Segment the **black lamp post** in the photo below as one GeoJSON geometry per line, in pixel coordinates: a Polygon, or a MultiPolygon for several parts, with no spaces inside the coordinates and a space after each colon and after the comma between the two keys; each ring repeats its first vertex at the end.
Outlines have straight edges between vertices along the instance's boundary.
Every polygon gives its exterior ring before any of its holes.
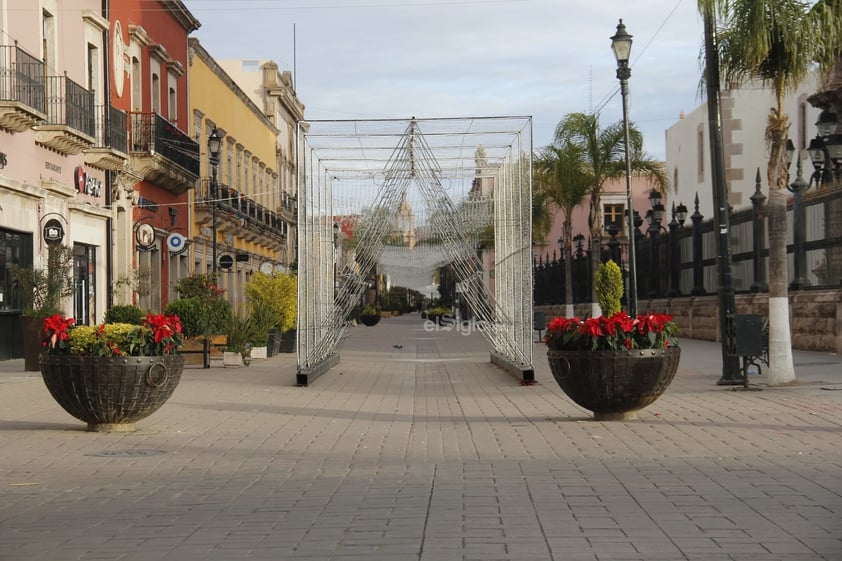
{"type": "Polygon", "coordinates": [[[624,139],[626,174],[626,188],[628,217],[629,247],[628,301],[629,315],[636,317],[638,308],[634,227],[631,214],[633,207],[631,184],[630,133],[628,102],[628,80],[631,74],[629,64],[630,52],[632,44],[632,35],[628,34],[621,18],[616,29],[615,35],[611,37],[613,51],[618,65],[616,75],[620,82],[623,107],[624,139]]]}
{"type": "Polygon", "coordinates": [[[839,174],[839,168],[842,163],[842,134],[837,134],[837,117],[835,113],[823,111],[816,123],[817,137],[812,139],[808,149],[815,171],[811,178],[811,183],[815,182],[816,185],[831,185],[834,176],[833,164],[838,178],[839,174]]]}
{"type": "Polygon", "coordinates": [[[217,185],[217,171],[222,140],[222,136],[218,129],[214,128],[209,137],[207,143],[209,158],[212,170],[211,192],[212,208],[212,272],[215,277],[217,273],[217,208],[218,204],[217,185]]]}
{"type": "Polygon", "coordinates": [[[697,193],[695,197],[694,205],[695,209],[693,215],[691,215],[692,229],[693,265],[693,287],[691,290],[691,295],[696,296],[705,295],[704,278],[703,245],[702,240],[702,222],[704,217],[699,210],[699,198],[697,193]]]}
{"type": "Polygon", "coordinates": [[[766,289],[765,274],[762,264],[761,254],[763,250],[764,226],[763,207],[767,198],[761,191],[761,180],[760,169],[758,168],[756,173],[755,192],[750,198],[752,205],[753,247],[753,282],[750,288],[751,292],[755,293],[766,289]]]}

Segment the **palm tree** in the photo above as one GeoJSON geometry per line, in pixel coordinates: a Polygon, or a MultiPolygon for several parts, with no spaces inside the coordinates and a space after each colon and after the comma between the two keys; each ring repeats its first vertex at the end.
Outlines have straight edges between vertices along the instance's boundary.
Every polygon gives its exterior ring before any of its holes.
{"type": "Polygon", "coordinates": [[[573,317],[572,260],[572,214],[574,209],[581,204],[593,183],[593,177],[590,173],[584,157],[583,147],[566,141],[561,146],[549,145],[540,152],[533,165],[536,194],[545,204],[546,209],[553,207],[561,210],[564,216],[563,253],[565,276],[565,287],[566,317],[573,317]]]}
{"type": "Polygon", "coordinates": [[[811,7],[801,0],[698,0],[699,11],[706,17],[719,16],[721,28],[717,33],[719,43],[715,45],[724,79],[732,87],[755,82],[771,87],[776,98],[768,116],[765,136],[768,146],[767,181],[770,189],[767,204],[769,260],[769,383],[774,385],[795,381],[789,320],[788,279],[786,240],[787,170],[785,150],[790,125],[788,115],[783,111],[786,93],[800,86],[817,63],[820,73],[825,74],[830,71],[842,45],[842,3],[838,0],[820,0],[811,7]]]}
{"type": "MultiPolygon", "coordinates": [[[[568,143],[581,147],[585,163],[592,178],[592,183],[589,189],[590,203],[588,217],[592,251],[592,269],[595,277],[596,270],[600,262],[602,215],[601,197],[604,185],[608,180],[626,176],[624,123],[620,121],[601,130],[599,123],[599,114],[573,113],[564,117],[556,127],[554,145],[562,146],[568,143]]],[[[669,182],[663,163],[650,158],[643,150],[643,136],[636,127],[630,124],[630,139],[631,145],[629,155],[632,171],[648,177],[654,188],[663,192],[668,188],[669,182]]],[[[602,314],[597,303],[596,294],[592,292],[592,312],[594,316],[602,314]]]]}

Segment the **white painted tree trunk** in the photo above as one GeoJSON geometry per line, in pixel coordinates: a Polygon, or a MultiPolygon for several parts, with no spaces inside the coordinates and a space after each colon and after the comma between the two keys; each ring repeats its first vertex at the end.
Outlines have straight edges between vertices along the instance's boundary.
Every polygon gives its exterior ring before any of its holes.
{"type": "Polygon", "coordinates": [[[769,366],[767,380],[769,385],[773,386],[791,383],[796,380],[793,364],[790,330],[789,305],[788,297],[769,297],[769,366]]]}

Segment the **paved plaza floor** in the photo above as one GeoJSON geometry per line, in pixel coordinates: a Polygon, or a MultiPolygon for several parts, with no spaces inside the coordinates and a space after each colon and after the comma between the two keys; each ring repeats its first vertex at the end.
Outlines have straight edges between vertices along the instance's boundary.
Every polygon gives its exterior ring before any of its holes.
{"type": "Polygon", "coordinates": [[[306,387],[295,387],[295,355],[280,355],[240,368],[187,368],[172,398],[133,433],[91,433],[53,402],[37,372],[23,372],[23,361],[0,362],[0,561],[236,561],[240,560],[353,561],[841,561],[842,550],[842,360],[832,353],[794,352],[798,384],[770,388],[762,375],[751,378],[758,391],[738,391],[716,384],[722,367],[718,343],[683,340],[679,372],[666,394],[630,422],[596,422],[563,394],[549,373],[542,343],[534,345],[536,385],[527,386],[492,364],[482,336],[468,331],[429,331],[415,314],[382,320],[376,327],[351,327],[338,365],[306,387]]]}

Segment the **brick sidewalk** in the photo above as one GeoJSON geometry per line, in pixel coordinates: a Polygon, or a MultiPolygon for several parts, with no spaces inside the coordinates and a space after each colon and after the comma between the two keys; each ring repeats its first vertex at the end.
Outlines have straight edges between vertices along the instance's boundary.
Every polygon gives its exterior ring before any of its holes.
{"type": "MultiPolygon", "coordinates": [[[[718,386],[719,344],[683,340],[680,371],[666,394],[640,414],[640,421],[598,423],[565,397],[550,376],[541,344],[535,346],[536,385],[525,387],[491,364],[480,336],[424,331],[417,315],[386,319],[373,328],[352,327],[339,365],[305,388],[295,387],[295,356],[285,354],[241,368],[187,369],[172,399],[130,434],[89,433],[54,403],[37,374],[15,371],[13,363],[0,366],[0,561],[126,560],[335,560],[350,561],[551,560],[842,561],[842,402],[840,357],[824,353],[794,353],[799,384],[747,392],[718,386]]],[[[763,375],[751,381],[763,388],[763,375]]]]}

